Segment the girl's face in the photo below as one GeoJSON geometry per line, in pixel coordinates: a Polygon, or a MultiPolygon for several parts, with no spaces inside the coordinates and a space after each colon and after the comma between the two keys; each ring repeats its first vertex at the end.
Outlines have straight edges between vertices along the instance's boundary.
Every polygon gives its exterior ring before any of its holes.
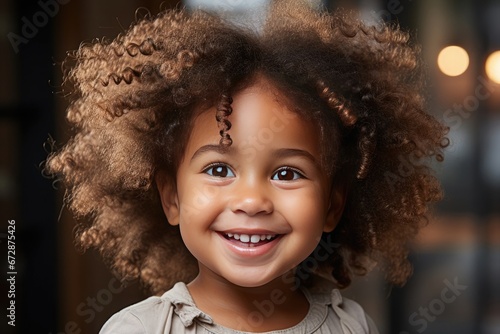
{"type": "Polygon", "coordinates": [[[251,86],[233,97],[233,113],[228,117],[233,127],[228,131],[234,143],[225,149],[219,145],[220,135],[215,119],[215,109],[210,109],[196,117],[177,176],[176,190],[164,183],[159,185],[164,210],[170,223],[174,225],[179,224],[182,237],[188,249],[199,262],[200,276],[215,277],[242,287],[254,287],[261,286],[290,271],[311,254],[317,245],[323,231],[332,231],[337,223],[343,202],[340,192],[330,188],[330,180],[320,166],[320,141],[317,129],[313,123],[304,120],[280,102],[280,95],[268,81],[261,77],[251,86]]]}

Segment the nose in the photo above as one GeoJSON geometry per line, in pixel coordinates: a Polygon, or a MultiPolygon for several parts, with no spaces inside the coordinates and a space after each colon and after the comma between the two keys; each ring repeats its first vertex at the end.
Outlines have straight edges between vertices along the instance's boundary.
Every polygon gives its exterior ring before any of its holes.
{"type": "Polygon", "coordinates": [[[274,204],[270,197],[270,193],[266,186],[256,182],[242,181],[234,190],[231,200],[229,204],[231,211],[236,212],[234,213],[241,212],[246,214],[249,216],[254,216],[260,214],[269,214],[273,212],[274,208],[274,204]]]}

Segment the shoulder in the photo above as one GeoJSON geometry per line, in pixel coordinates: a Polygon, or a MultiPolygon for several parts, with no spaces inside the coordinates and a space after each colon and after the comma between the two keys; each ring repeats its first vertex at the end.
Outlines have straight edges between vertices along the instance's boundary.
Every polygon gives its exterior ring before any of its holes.
{"type": "Polygon", "coordinates": [[[175,287],[160,296],[153,296],[123,309],[112,316],[108,320],[101,329],[99,334],[135,334],[158,333],[169,333],[176,324],[173,320],[174,308],[174,304],[172,300],[172,293],[175,289],[175,287]]]}
{"type": "Polygon", "coordinates": [[[330,294],[331,302],[332,302],[331,306],[333,310],[340,319],[342,326],[350,329],[352,333],[364,333],[377,334],[379,333],[377,328],[370,316],[365,312],[361,305],[354,301],[341,295],[340,291],[337,289],[333,289],[330,294]]]}
{"type": "Polygon", "coordinates": [[[330,284],[323,284],[326,282],[322,282],[322,284],[317,285],[313,288],[309,289],[308,293],[311,295],[311,299],[316,303],[328,305],[328,315],[325,324],[328,324],[328,327],[341,328],[343,333],[358,334],[377,334],[379,333],[377,328],[370,316],[366,313],[360,304],[353,300],[345,297],[341,294],[340,290],[330,284]]]}

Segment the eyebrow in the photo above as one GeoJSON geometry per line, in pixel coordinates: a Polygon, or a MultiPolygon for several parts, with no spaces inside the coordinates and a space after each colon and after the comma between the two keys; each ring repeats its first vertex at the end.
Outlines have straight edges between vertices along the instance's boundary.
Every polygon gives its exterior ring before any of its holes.
{"type": "MultiPolygon", "coordinates": [[[[319,162],[317,160],[312,154],[307,151],[299,149],[287,148],[283,148],[275,151],[273,154],[276,159],[281,159],[291,157],[297,157],[297,156],[305,158],[310,161],[317,166],[319,166],[319,162]]],[[[209,144],[203,146],[196,150],[191,158],[191,162],[192,161],[201,155],[207,152],[215,152],[221,154],[225,154],[232,151],[231,147],[227,147],[219,145],[209,144]]]]}
{"type": "Polygon", "coordinates": [[[306,158],[316,165],[319,166],[319,162],[317,160],[312,154],[307,151],[299,149],[285,148],[275,151],[274,156],[278,159],[290,157],[297,157],[297,156],[306,158]]]}
{"type": "Polygon", "coordinates": [[[205,145],[196,150],[192,157],[191,156],[191,161],[192,161],[196,158],[204,153],[212,151],[221,154],[228,153],[226,152],[230,151],[230,147],[227,147],[219,145],[209,144],[210,145],[205,145]]]}

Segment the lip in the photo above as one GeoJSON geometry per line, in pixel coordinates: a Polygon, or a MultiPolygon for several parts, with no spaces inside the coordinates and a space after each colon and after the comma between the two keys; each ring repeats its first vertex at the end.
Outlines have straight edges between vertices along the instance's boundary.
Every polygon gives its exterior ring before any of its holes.
{"type": "Polygon", "coordinates": [[[260,235],[269,235],[267,234],[275,235],[284,234],[279,232],[262,229],[244,229],[239,228],[235,229],[231,229],[220,231],[215,231],[218,233],[225,234],[229,233],[236,234],[260,235]]]}
{"type": "Polygon", "coordinates": [[[272,232],[261,230],[257,231],[253,229],[251,232],[242,230],[233,230],[237,232],[216,232],[221,239],[224,244],[229,250],[232,253],[240,257],[245,258],[249,258],[262,256],[272,251],[280,241],[283,236],[283,234],[272,233],[272,232]],[[258,245],[245,246],[241,242],[234,240],[227,239],[225,236],[225,233],[231,233],[254,234],[277,234],[276,238],[268,242],[258,245]]]}

